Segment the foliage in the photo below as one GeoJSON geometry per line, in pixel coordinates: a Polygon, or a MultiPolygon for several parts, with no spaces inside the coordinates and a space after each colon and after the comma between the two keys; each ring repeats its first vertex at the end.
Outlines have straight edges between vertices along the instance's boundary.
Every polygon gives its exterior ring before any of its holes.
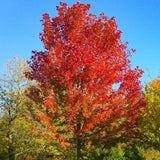
{"type": "Polygon", "coordinates": [[[24,101],[25,97],[24,90],[22,90],[23,86],[26,82],[26,79],[22,71],[23,70],[24,72],[27,71],[27,65],[23,63],[25,62],[19,57],[14,57],[13,61],[8,61],[8,63],[6,63],[6,73],[1,74],[0,88],[0,92],[1,102],[0,100],[1,108],[1,124],[0,122],[1,132],[2,138],[1,145],[5,145],[4,146],[5,151],[9,153],[9,159],[14,159],[14,158],[16,151],[14,147],[15,143],[18,143],[15,139],[18,131],[15,127],[15,123],[20,115],[21,111],[24,111],[24,101]]]}
{"type": "Polygon", "coordinates": [[[150,144],[155,146],[155,147],[160,149],[159,147],[160,141],[160,133],[159,135],[160,129],[160,79],[155,79],[148,83],[145,88],[146,96],[147,109],[148,111],[144,114],[141,115],[140,125],[139,123],[139,125],[141,129],[145,132],[145,136],[144,136],[145,141],[149,141],[146,143],[150,143],[150,144]]]}
{"type": "Polygon", "coordinates": [[[0,159],[6,159],[8,156],[10,160],[15,159],[25,159],[28,155],[32,155],[37,156],[40,154],[46,155],[50,153],[55,155],[59,155],[57,148],[56,141],[54,144],[45,139],[39,137],[35,135],[31,135],[31,126],[35,125],[40,128],[42,127],[35,122],[26,120],[24,116],[25,114],[29,114],[28,109],[26,106],[26,103],[32,103],[35,109],[35,112],[37,107],[35,103],[26,97],[25,92],[26,88],[36,83],[30,81],[24,76],[24,72],[28,71],[29,69],[26,62],[21,58],[17,56],[13,60],[9,60],[6,64],[6,73],[1,74],[0,85],[0,106],[1,104],[0,113],[1,111],[0,118],[0,140],[1,138],[0,145],[0,159]]]}
{"type": "MultiPolygon", "coordinates": [[[[48,131],[41,131],[40,135],[53,140],[59,140],[59,143],[65,148],[73,145],[77,143],[77,152],[84,141],[99,139],[103,140],[114,139],[121,137],[132,137],[137,127],[137,121],[141,112],[145,106],[144,97],[141,93],[141,87],[139,79],[142,75],[143,71],[137,67],[132,70],[129,58],[133,50],[127,50],[127,43],[122,43],[121,38],[121,31],[119,30],[114,17],[110,19],[102,13],[97,17],[92,14],[88,14],[90,5],[81,4],[77,2],[72,7],[68,7],[66,3],[60,2],[61,7],[57,6],[58,15],[51,20],[48,14],[44,14],[42,22],[44,27],[43,32],[40,37],[44,44],[45,51],[33,51],[33,55],[29,64],[31,71],[26,73],[26,77],[37,82],[40,88],[31,87],[27,94],[29,98],[36,102],[39,106],[40,114],[32,114],[32,117],[42,124],[48,131]],[[114,84],[118,84],[118,89],[114,89],[114,84]]],[[[32,112],[32,105],[28,107],[32,112]]]]}
{"type": "Polygon", "coordinates": [[[132,142],[128,142],[124,143],[125,142],[118,143],[110,148],[106,148],[102,145],[97,147],[96,145],[89,148],[85,150],[84,149],[83,155],[83,159],[90,160],[100,159],[101,160],[151,160],[155,159],[158,160],[160,156],[160,152],[152,147],[145,147],[147,146],[140,144],[142,145],[137,144],[136,141],[130,141],[132,142]]]}
{"type": "Polygon", "coordinates": [[[153,149],[155,148],[150,148],[145,152],[144,151],[143,155],[146,159],[147,160],[160,160],[160,151],[153,149]]]}

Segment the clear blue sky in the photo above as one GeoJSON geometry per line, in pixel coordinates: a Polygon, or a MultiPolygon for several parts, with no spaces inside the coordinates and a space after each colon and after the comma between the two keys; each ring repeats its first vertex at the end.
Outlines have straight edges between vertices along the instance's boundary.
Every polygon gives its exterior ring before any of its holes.
{"type": "MultiPolygon", "coordinates": [[[[127,41],[129,42],[129,48],[133,48],[137,50],[133,56],[131,60],[133,68],[137,66],[144,70],[143,78],[141,79],[144,85],[144,81],[150,81],[147,70],[148,67],[151,77],[155,79],[158,75],[160,67],[160,0],[80,0],[81,3],[85,3],[91,4],[90,14],[91,13],[98,15],[102,12],[110,18],[115,15],[119,29],[123,32],[122,39],[124,42],[127,41]]],[[[40,19],[42,19],[42,13],[49,13],[51,18],[57,15],[56,6],[60,4],[58,0],[0,0],[0,63],[0,71],[3,71],[3,65],[7,59],[12,59],[14,55],[19,55],[23,58],[30,59],[32,50],[43,50],[43,45],[39,38],[39,32],[41,32],[43,28],[40,19]]],[[[77,1],[73,0],[62,0],[70,6],[77,1]]]]}

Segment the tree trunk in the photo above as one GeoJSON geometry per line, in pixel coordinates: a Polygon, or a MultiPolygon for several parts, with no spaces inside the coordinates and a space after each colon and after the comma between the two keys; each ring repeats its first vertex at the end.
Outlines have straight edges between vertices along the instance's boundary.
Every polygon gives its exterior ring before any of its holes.
{"type": "Polygon", "coordinates": [[[77,142],[77,160],[79,160],[81,156],[81,141],[78,137],[77,142]]]}
{"type": "Polygon", "coordinates": [[[15,156],[13,146],[13,139],[11,129],[11,124],[12,126],[11,121],[12,123],[11,116],[11,110],[9,106],[9,112],[8,110],[9,115],[9,119],[8,130],[9,128],[8,133],[9,146],[8,150],[9,158],[9,160],[15,160],[15,156]]]}
{"type": "Polygon", "coordinates": [[[9,147],[9,160],[15,160],[15,156],[14,151],[10,145],[9,147]]]}
{"type": "MultiPolygon", "coordinates": [[[[81,156],[81,140],[79,136],[77,139],[77,160],[79,160],[81,156]]],[[[78,122],[77,129],[80,130],[81,126],[80,122],[79,124],[78,122]]]]}

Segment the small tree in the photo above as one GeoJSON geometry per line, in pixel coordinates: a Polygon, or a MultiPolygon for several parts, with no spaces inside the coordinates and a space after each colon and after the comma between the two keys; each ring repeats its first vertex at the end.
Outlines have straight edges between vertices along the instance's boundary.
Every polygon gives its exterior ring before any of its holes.
{"type": "MultiPolygon", "coordinates": [[[[127,50],[127,43],[122,43],[120,38],[122,32],[119,30],[114,17],[110,19],[101,12],[100,18],[88,13],[90,5],[80,4],[79,2],[75,3],[72,7],[68,7],[66,3],[60,2],[61,7],[57,7],[58,15],[51,20],[48,14],[44,14],[42,22],[44,27],[43,32],[39,35],[44,44],[45,51],[33,51],[33,55],[29,64],[32,72],[26,72],[26,76],[33,80],[36,80],[40,87],[40,88],[31,87],[28,96],[40,105],[45,106],[40,108],[41,115],[32,116],[36,119],[52,132],[48,134],[48,138],[50,138],[51,134],[57,138],[63,147],[71,146],[76,139],[77,147],[77,159],[79,159],[82,142],[89,140],[100,139],[107,140],[120,137],[132,136],[134,134],[133,130],[137,128],[137,121],[139,118],[139,114],[145,106],[144,97],[141,93],[141,87],[139,79],[142,75],[143,71],[137,67],[132,70],[129,58],[133,50],[127,50]],[[65,134],[70,134],[70,138],[66,138],[65,134]],[[115,90],[114,84],[118,85],[115,90]]],[[[42,132],[39,134],[46,136],[47,132],[42,132]]]]}

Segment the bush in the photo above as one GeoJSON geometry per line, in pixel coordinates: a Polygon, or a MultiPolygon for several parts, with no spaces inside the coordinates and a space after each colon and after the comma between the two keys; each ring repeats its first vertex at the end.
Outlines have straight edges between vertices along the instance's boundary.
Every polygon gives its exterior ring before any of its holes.
{"type": "Polygon", "coordinates": [[[135,143],[118,143],[117,145],[112,147],[109,149],[92,146],[90,149],[85,149],[85,151],[83,153],[83,159],[86,160],[106,160],[160,160],[160,152],[152,147],[147,148],[144,146],[139,146],[135,143]]]}

